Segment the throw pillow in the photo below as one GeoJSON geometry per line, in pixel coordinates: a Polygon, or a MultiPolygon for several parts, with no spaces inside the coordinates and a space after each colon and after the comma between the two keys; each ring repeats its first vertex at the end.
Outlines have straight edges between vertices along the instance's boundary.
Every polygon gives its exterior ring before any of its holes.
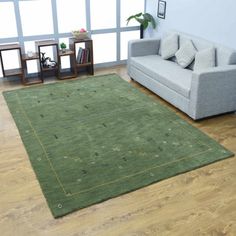
{"type": "Polygon", "coordinates": [[[185,42],[175,54],[177,62],[182,68],[185,68],[190,65],[193,61],[197,52],[197,51],[194,46],[191,40],[189,40],[185,42]]]}
{"type": "Polygon", "coordinates": [[[161,55],[163,59],[168,59],[174,56],[175,54],[178,49],[178,35],[176,34],[172,34],[168,36],[163,39],[162,38],[161,45],[161,55]]]}
{"type": "Polygon", "coordinates": [[[196,53],[195,58],[194,71],[196,70],[207,69],[205,68],[215,67],[216,65],[216,57],[215,48],[209,48],[200,51],[196,53]]]}

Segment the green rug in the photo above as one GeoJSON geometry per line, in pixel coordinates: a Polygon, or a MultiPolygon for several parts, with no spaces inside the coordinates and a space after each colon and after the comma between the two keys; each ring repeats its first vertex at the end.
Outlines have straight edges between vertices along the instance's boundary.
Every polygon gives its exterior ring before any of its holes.
{"type": "Polygon", "coordinates": [[[154,99],[139,91],[130,84],[115,75],[111,75],[92,77],[87,79],[43,85],[13,91],[5,92],[4,96],[16,123],[43,192],[54,217],[59,217],[76,210],[134,190],[150,184],[234,155],[197,129],[188,124],[174,113],[154,99]]]}

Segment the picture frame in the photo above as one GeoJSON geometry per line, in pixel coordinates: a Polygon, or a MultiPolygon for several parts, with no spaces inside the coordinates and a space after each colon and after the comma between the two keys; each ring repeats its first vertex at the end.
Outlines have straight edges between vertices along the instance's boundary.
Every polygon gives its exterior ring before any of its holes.
{"type": "Polygon", "coordinates": [[[157,17],[160,18],[165,19],[166,11],[166,1],[160,0],[158,2],[158,6],[157,17]]]}

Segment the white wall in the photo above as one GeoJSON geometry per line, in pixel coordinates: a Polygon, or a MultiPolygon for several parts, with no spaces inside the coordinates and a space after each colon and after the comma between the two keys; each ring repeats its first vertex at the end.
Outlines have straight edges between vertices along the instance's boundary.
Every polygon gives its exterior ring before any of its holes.
{"type": "MultiPolygon", "coordinates": [[[[236,49],[236,0],[166,0],[167,4],[166,15],[166,19],[157,18],[158,24],[159,24],[157,30],[148,29],[145,35],[147,37],[154,37],[162,35],[163,32],[173,29],[183,32],[198,36],[199,37],[231,47],[236,49]]],[[[157,15],[158,0],[146,0],[146,11],[156,17],[157,15]]]]}

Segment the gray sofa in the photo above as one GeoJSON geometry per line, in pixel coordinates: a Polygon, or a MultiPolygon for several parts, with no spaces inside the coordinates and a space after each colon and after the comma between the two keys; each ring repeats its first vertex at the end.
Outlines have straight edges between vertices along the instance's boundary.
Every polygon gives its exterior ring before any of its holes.
{"type": "Polygon", "coordinates": [[[128,58],[127,67],[129,76],[136,81],[152,91],[173,105],[181,110],[195,120],[223,113],[236,111],[236,52],[232,49],[226,48],[196,37],[178,32],[180,46],[184,43],[186,39],[191,39],[194,45],[198,51],[213,46],[216,50],[216,67],[208,68],[204,70],[195,71],[181,68],[175,61],[162,59],[159,52],[161,41],[160,39],[142,39],[129,41],[128,48],[128,58]]]}

